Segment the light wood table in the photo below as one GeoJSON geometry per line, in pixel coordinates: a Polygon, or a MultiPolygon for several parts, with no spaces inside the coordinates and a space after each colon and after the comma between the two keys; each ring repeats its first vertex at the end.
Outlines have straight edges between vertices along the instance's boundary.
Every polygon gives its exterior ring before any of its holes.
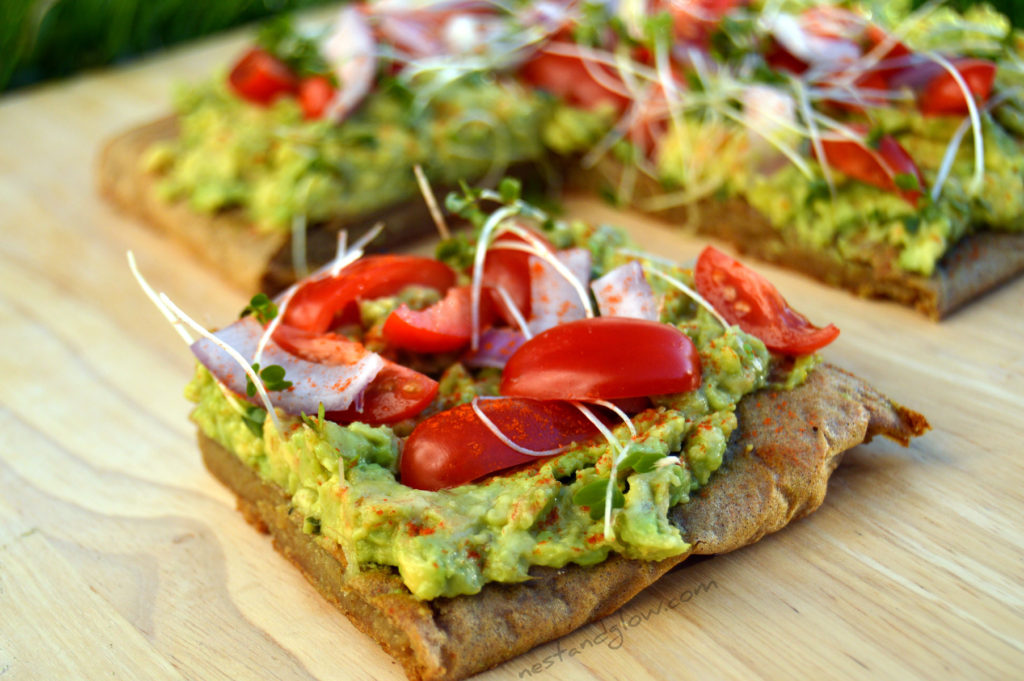
{"type": "MultiPolygon", "coordinates": [[[[135,286],[124,253],[131,248],[153,284],[206,324],[219,325],[239,312],[246,298],[194,264],[184,252],[104,205],[95,192],[92,164],[104,138],[168,112],[172,82],[203,76],[238,52],[243,38],[238,34],[174,51],[137,65],[85,76],[0,98],[0,679],[401,679],[401,670],[322,599],[234,510],[234,498],[201,467],[182,390],[194,366],[189,351],[135,286]]],[[[1007,286],[939,325],[891,305],[862,301],[786,272],[759,265],[810,319],[838,323],[843,334],[824,354],[930,418],[935,429],[908,449],[880,440],[850,452],[819,512],[750,548],[674,571],[614,616],[536,650],[480,677],[498,679],[1023,678],[1024,668],[1024,279],[1007,286]]],[[[703,243],[671,228],[583,201],[572,207],[629,225],[648,248],[678,259],[693,258],[703,243]]]]}

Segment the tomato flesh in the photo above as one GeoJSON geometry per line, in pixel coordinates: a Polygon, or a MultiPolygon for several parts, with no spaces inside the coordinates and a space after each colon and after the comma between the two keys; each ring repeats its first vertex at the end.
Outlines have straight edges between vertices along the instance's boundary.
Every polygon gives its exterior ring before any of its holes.
{"type": "MultiPolygon", "coordinates": [[[[925,116],[966,114],[969,110],[965,94],[949,71],[944,69],[925,85],[918,98],[918,108],[925,116]]],[[[970,58],[953,59],[953,65],[962,77],[969,91],[979,104],[984,104],[990,96],[996,73],[995,63],[984,59],[970,58]]]]}
{"type": "Polygon", "coordinates": [[[262,105],[268,105],[280,96],[294,94],[298,87],[298,79],[292,70],[283,62],[262,48],[252,48],[237,62],[230,72],[228,78],[229,84],[237,94],[248,101],[262,105]]]}
{"type": "Polygon", "coordinates": [[[701,377],[699,356],[689,336],[673,326],[643,319],[615,317],[602,317],[575,321],[555,326],[523,344],[509,360],[502,375],[501,394],[539,399],[610,400],[690,391],[699,386],[701,377]]]}
{"type": "MultiPolygon", "coordinates": [[[[470,404],[463,404],[435,415],[418,424],[406,442],[400,459],[400,479],[402,484],[419,489],[436,490],[462,485],[517,465],[537,461],[538,457],[522,453],[510,447],[479,419],[470,404]]],[[[543,451],[563,447],[573,442],[588,439],[598,433],[597,428],[574,407],[566,403],[513,398],[479,401],[478,406],[500,431],[514,443],[524,448],[543,451]]]]}
{"type": "MultiPolygon", "coordinates": [[[[624,87],[619,77],[604,65],[594,62],[586,63],[579,57],[541,51],[525,63],[520,70],[521,77],[529,84],[547,91],[574,106],[586,109],[594,109],[604,106],[610,106],[620,112],[625,110],[630,103],[628,98],[621,91],[624,87]],[[601,74],[595,78],[595,73],[601,74]]],[[[576,44],[566,43],[575,49],[576,44]]]]}
{"type": "MultiPolygon", "coordinates": [[[[467,285],[449,289],[444,299],[423,310],[413,310],[403,304],[393,311],[385,321],[382,331],[384,339],[390,346],[422,353],[437,353],[457,350],[468,344],[472,335],[471,287],[467,285]]],[[[492,316],[489,296],[483,295],[480,304],[480,327],[488,325],[492,316]]]]}
{"type": "Polygon", "coordinates": [[[418,285],[432,288],[444,292],[455,283],[455,273],[444,263],[427,257],[407,255],[373,255],[362,258],[342,270],[337,276],[315,279],[302,285],[291,299],[284,314],[283,324],[315,333],[323,333],[332,327],[336,318],[344,319],[353,312],[357,302],[396,294],[407,286],[418,285]]]}
{"type": "Polygon", "coordinates": [[[336,91],[330,80],[326,76],[318,75],[303,79],[298,88],[298,98],[305,117],[309,119],[316,119],[322,117],[335,95],[336,91]]]}
{"type": "Polygon", "coordinates": [[[839,329],[832,323],[822,329],[813,325],[802,315],[791,308],[775,287],[766,278],[711,246],[704,249],[697,261],[695,276],[697,290],[728,322],[761,339],[767,348],[775,352],[790,355],[802,355],[811,353],[831,343],[839,334],[839,329]]]}
{"type": "MultiPolygon", "coordinates": [[[[903,147],[891,135],[884,135],[878,139],[877,149],[870,149],[863,141],[847,139],[822,139],[822,150],[827,161],[832,167],[855,179],[891,192],[899,194],[911,204],[916,206],[922,194],[921,189],[924,185],[923,177],[917,165],[903,147]],[[910,176],[916,179],[918,188],[902,188],[896,183],[899,175],[910,176]]],[[[854,130],[862,134],[868,132],[864,126],[849,126],[854,130]]]]}
{"type": "MultiPolygon", "coordinates": [[[[361,410],[354,405],[345,410],[326,412],[325,418],[340,423],[360,421],[373,425],[390,424],[417,415],[432,402],[438,391],[438,383],[427,376],[407,367],[385,360],[385,365],[363,393],[361,410]]],[[[326,364],[350,364],[361,358],[367,351],[361,344],[332,333],[317,334],[286,326],[279,326],[274,335],[274,341],[287,351],[306,360],[326,364]]]]}

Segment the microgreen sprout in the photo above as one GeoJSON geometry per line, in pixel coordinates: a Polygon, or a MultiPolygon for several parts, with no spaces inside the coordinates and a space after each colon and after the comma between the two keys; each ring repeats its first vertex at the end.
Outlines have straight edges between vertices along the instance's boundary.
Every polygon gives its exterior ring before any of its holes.
{"type": "Polygon", "coordinates": [[[244,308],[239,316],[242,318],[251,314],[262,326],[275,319],[278,315],[278,307],[265,293],[258,293],[252,297],[248,305],[244,308]]]}

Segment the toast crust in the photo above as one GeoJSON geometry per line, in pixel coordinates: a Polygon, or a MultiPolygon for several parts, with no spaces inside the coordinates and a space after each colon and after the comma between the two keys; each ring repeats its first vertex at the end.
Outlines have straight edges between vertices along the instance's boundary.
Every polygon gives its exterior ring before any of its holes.
{"type": "MultiPolygon", "coordinates": [[[[185,200],[169,202],[160,198],[157,188],[159,177],[143,170],[143,157],[154,143],[174,139],[178,133],[177,119],[171,116],[130,129],[109,140],[101,150],[97,163],[97,176],[100,193],[121,210],[138,219],[187,248],[193,256],[247,294],[259,291],[277,293],[296,281],[290,233],[283,231],[266,232],[259,230],[237,209],[208,214],[193,210],[185,200]]],[[[346,216],[327,222],[310,225],[306,235],[306,260],[311,270],[333,258],[336,252],[338,231],[346,229],[351,243],[380,221],[386,229],[372,244],[371,250],[393,250],[396,246],[434,231],[434,226],[425,203],[418,197],[377,211],[346,216]]]]}
{"type": "MultiPolygon", "coordinates": [[[[915,309],[933,319],[940,319],[1024,271],[1024,233],[981,231],[961,239],[942,258],[932,276],[926,277],[906,272],[894,267],[892,253],[881,250],[872,262],[857,262],[811,248],[787,238],[770,224],[768,218],[740,198],[724,199],[708,198],[693,204],[649,213],[657,218],[676,224],[692,226],[698,234],[722,239],[730,243],[742,253],[805,273],[832,286],[846,289],[861,297],[887,299],[915,309]]],[[[604,159],[593,168],[579,171],[569,177],[572,189],[593,193],[621,173],[621,165],[610,159],[604,159]]],[[[652,198],[663,193],[664,189],[652,179],[645,176],[638,179],[634,194],[636,199],[652,198]]]]}
{"type": "Polygon", "coordinates": [[[200,432],[199,443],[207,469],[237,495],[239,509],[250,523],[272,536],[274,547],[297,566],[313,586],[401,664],[411,680],[456,681],[489,668],[609,614],[690,555],[721,553],[745,546],[816,509],[823,501],[828,479],[847,450],[880,434],[904,443],[929,429],[925,418],[888,400],[856,377],[826,364],[814,371],[802,386],[784,393],[763,391],[743,398],[738,409],[739,427],[731,440],[724,468],[687,504],[675,507],[670,516],[692,545],[692,552],[654,563],[614,556],[592,567],[534,568],[529,582],[514,584],[488,583],[478,595],[422,601],[414,599],[391,568],[368,568],[351,578],[345,577],[345,557],[334,543],[321,537],[303,534],[300,513],[289,513],[288,497],[278,488],[265,482],[230,452],[200,432]],[[778,416],[779,429],[754,427],[778,416]]]}

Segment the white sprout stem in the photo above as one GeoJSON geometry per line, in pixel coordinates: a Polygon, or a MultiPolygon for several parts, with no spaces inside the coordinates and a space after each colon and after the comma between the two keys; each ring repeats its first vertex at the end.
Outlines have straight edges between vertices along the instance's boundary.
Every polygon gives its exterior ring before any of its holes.
{"type": "Polygon", "coordinates": [[[649,260],[665,266],[674,267],[685,267],[682,263],[648,252],[630,248],[622,247],[616,249],[617,253],[631,257],[649,260]]]}
{"type": "Polygon", "coordinates": [[[571,402],[601,433],[612,447],[612,460],[609,475],[609,480],[605,496],[604,523],[604,534],[606,539],[614,540],[615,537],[611,522],[613,488],[616,484],[617,468],[619,461],[623,456],[625,451],[620,442],[610,430],[594,415],[592,411],[580,402],[575,401],[571,402]]]}
{"type": "MultiPolygon", "coordinates": [[[[679,94],[674,77],[671,70],[668,53],[670,48],[664,41],[659,39],[655,44],[655,58],[656,68],[660,83],[666,99],[666,102],[673,101],[678,98],[679,94]]],[[[677,108],[673,108],[670,112],[672,121],[675,127],[681,127],[682,124],[681,115],[677,108]]]]}
{"type": "MultiPolygon", "coordinates": [[[[779,140],[774,133],[768,134],[763,131],[758,131],[764,138],[800,170],[802,174],[809,178],[813,178],[813,173],[805,160],[798,152],[779,140]]],[[[738,114],[725,107],[716,108],[720,114],[742,125],[747,128],[753,129],[753,127],[745,115],[738,114]]]]}
{"type": "Polygon", "coordinates": [[[175,316],[161,300],[157,293],[144,278],[138,268],[133,252],[130,250],[126,253],[130,269],[143,291],[165,318],[182,338],[190,347],[193,344],[194,340],[187,330],[179,325],[175,316]]]}
{"type": "Polygon", "coordinates": [[[268,324],[260,338],[254,355],[253,362],[258,365],[262,363],[262,354],[277,328],[279,327],[287,309],[289,303],[299,287],[298,283],[290,286],[280,298],[278,305],[277,315],[268,324]]]}
{"type": "Polygon", "coordinates": [[[483,269],[490,237],[500,223],[518,212],[518,208],[514,206],[505,206],[495,211],[488,218],[481,229],[474,256],[473,272],[471,290],[471,350],[477,350],[479,346],[480,302],[482,293],[483,279],[483,269]]]}
{"type": "Polygon", "coordinates": [[[532,338],[532,333],[527,322],[505,288],[499,285],[494,287],[497,292],[506,306],[510,314],[523,335],[528,340],[532,338]]]}
{"type": "MultiPolygon", "coordinates": [[[[582,61],[600,64],[614,68],[619,68],[620,64],[613,53],[576,44],[571,44],[559,41],[553,41],[541,48],[542,52],[563,56],[578,58],[582,61]]],[[[649,81],[657,81],[657,75],[650,68],[640,65],[635,62],[631,62],[627,65],[629,72],[639,78],[649,81]]]]}
{"type": "MultiPolygon", "coordinates": [[[[965,117],[954,133],[945,151],[933,186],[930,195],[931,201],[937,201],[941,195],[941,190],[950,173],[964,136],[971,125],[970,117],[965,117]]],[[[1004,92],[1002,96],[992,98],[986,105],[986,110],[990,110],[1013,96],[1018,96],[1018,91],[1004,92]]]]}
{"type": "Polygon", "coordinates": [[[585,310],[585,317],[590,318],[595,316],[587,289],[565,265],[549,252],[543,243],[531,232],[516,225],[505,225],[504,230],[512,233],[524,239],[537,250],[531,252],[552,266],[574,289],[578,295],[585,310]]]}
{"type": "Polygon", "coordinates": [[[437,202],[436,197],[420,165],[416,163],[413,167],[414,173],[418,186],[432,218],[442,239],[446,240],[450,238],[450,231],[437,202]]]}
{"type": "Polygon", "coordinates": [[[978,107],[973,95],[957,68],[943,56],[933,52],[929,52],[924,55],[939,64],[951,75],[964,96],[968,109],[969,119],[971,123],[974,141],[974,156],[975,164],[974,171],[969,192],[974,195],[980,192],[984,180],[985,164],[983,135],[978,107]]]}
{"type": "MultiPolygon", "coordinates": [[[[174,314],[163,302],[138,270],[136,261],[133,252],[129,250],[127,254],[130,269],[144,292],[150,299],[175,330],[185,341],[190,347],[195,341],[184,327],[180,324],[174,314]]],[[[214,377],[215,383],[232,409],[239,414],[245,414],[237,399],[222,382],[214,377]]]]}
{"type": "Polygon", "coordinates": [[[660,278],[676,288],[682,291],[692,299],[703,307],[726,329],[731,326],[705,298],[678,279],[656,269],[652,267],[643,266],[644,273],[652,274],[660,278]]]}
{"type": "Polygon", "coordinates": [[[807,96],[806,90],[800,80],[793,78],[791,80],[798,104],[807,127],[811,144],[822,170],[823,175],[829,190],[830,196],[835,197],[836,192],[831,167],[825,155],[819,130],[807,96]]]}
{"type": "Polygon", "coordinates": [[[172,323],[177,324],[185,323],[202,336],[208,339],[228,354],[245,372],[254,385],[259,396],[278,431],[282,432],[281,424],[277,417],[275,410],[261,378],[238,351],[209,331],[190,317],[182,310],[164,293],[160,293],[159,298],[174,314],[177,319],[172,323]]]}
{"type": "Polygon", "coordinates": [[[293,216],[291,224],[291,250],[293,270],[296,272],[298,278],[303,278],[309,275],[307,256],[306,235],[307,237],[307,218],[304,213],[293,216]]]}
{"type": "Polygon", "coordinates": [[[635,438],[638,435],[634,424],[627,414],[611,401],[600,399],[602,400],[587,400],[592,403],[607,408],[620,417],[629,430],[631,437],[635,438]]]}
{"type": "Polygon", "coordinates": [[[527,456],[540,457],[552,456],[563,451],[566,447],[560,447],[547,450],[534,450],[519,445],[513,441],[501,431],[496,424],[494,424],[479,406],[479,397],[474,397],[471,403],[471,408],[484,425],[500,440],[506,445],[514,450],[527,456]]]}

